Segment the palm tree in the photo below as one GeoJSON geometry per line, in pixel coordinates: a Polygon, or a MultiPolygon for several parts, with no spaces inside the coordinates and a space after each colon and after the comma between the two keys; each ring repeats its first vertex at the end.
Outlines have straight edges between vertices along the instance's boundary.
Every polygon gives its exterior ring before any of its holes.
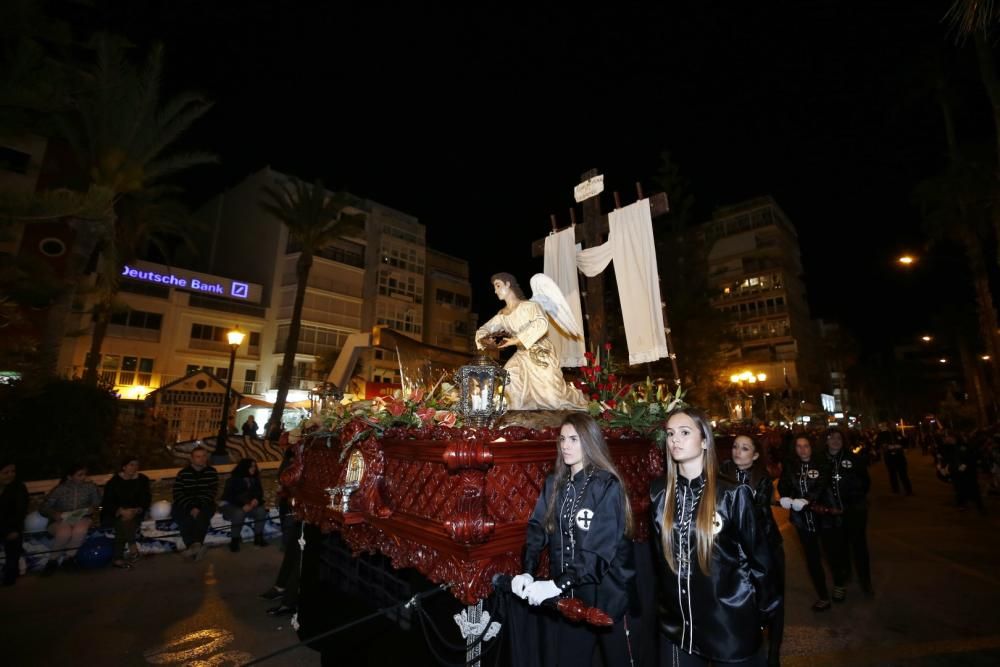
{"type": "Polygon", "coordinates": [[[85,382],[96,384],[102,347],[112,316],[123,307],[117,300],[121,270],[125,265],[133,263],[147,244],[157,246],[163,255],[170,255],[165,242],[177,240],[193,249],[189,229],[195,224],[187,208],[179,201],[169,196],[172,188],[157,186],[120,198],[115,208],[114,244],[104,244],[99,255],[98,280],[92,313],[93,326],[84,377],[85,382]]]}
{"type": "Polygon", "coordinates": [[[314,255],[338,238],[350,234],[358,234],[364,231],[364,215],[348,213],[346,209],[356,201],[345,193],[330,193],[324,187],[320,179],[309,185],[294,177],[276,187],[264,186],[260,207],[280,220],[288,229],[289,236],[301,249],[296,265],[296,290],[292,314],[279,378],[277,395],[271,415],[271,424],[280,424],[291,382],[301,325],[301,319],[308,277],[312,267],[314,255]]]}
{"type": "MultiPolygon", "coordinates": [[[[169,192],[160,185],[165,178],[183,170],[217,161],[215,155],[201,152],[168,153],[168,149],[213,105],[196,93],[181,93],[167,100],[160,98],[163,55],[162,46],[154,46],[140,69],[127,62],[125,41],[111,35],[98,35],[93,41],[97,64],[83,76],[88,84],[86,92],[74,99],[70,112],[57,118],[60,133],[70,144],[91,185],[111,191],[114,198],[114,214],[110,227],[78,226],[76,243],[80,254],[89,258],[99,254],[98,288],[100,292],[95,312],[95,330],[84,376],[85,381],[96,383],[102,343],[114,296],[118,292],[117,277],[124,262],[134,257],[153,231],[149,220],[158,218],[157,226],[162,227],[162,216],[150,213],[170,206],[159,201],[169,192]]],[[[77,296],[73,287],[82,277],[81,267],[74,267],[73,275],[67,276],[70,302],[77,296]]],[[[64,321],[54,323],[48,344],[59,344],[66,325],[64,321]]]]}
{"type": "MultiPolygon", "coordinates": [[[[993,48],[996,28],[1000,25],[1000,5],[992,0],[954,0],[944,17],[950,25],[958,43],[962,43],[971,36],[973,40],[980,78],[991,105],[995,132],[996,157],[994,198],[1000,203],[1000,77],[997,73],[993,48]]],[[[997,261],[1000,262],[1000,205],[994,207],[992,222],[998,250],[997,261]]]]}
{"type": "Polygon", "coordinates": [[[944,134],[949,162],[944,172],[919,184],[915,193],[921,212],[925,228],[933,240],[949,239],[955,242],[964,250],[973,282],[980,335],[984,349],[991,358],[992,385],[1000,388],[1000,366],[997,362],[1000,349],[997,333],[998,323],[982,240],[989,235],[991,214],[995,217],[994,181],[990,176],[989,160],[984,160],[959,146],[950,95],[942,77],[937,77],[935,98],[942,115],[944,134]]]}

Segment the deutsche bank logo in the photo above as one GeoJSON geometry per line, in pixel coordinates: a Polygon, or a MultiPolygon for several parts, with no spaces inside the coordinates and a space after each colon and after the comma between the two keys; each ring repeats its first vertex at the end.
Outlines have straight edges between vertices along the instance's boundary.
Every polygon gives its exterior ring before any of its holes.
{"type": "Polygon", "coordinates": [[[233,281],[231,287],[231,295],[235,297],[244,298],[248,298],[249,294],[249,284],[240,282],[233,281]]]}

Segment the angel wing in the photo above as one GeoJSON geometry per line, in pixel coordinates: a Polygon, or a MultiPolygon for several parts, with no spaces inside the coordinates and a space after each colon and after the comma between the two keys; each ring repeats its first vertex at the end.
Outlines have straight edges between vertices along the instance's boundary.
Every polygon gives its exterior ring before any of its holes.
{"type": "Polygon", "coordinates": [[[574,317],[569,305],[559,287],[551,278],[543,273],[537,273],[530,278],[532,293],[530,299],[542,306],[545,311],[556,325],[571,337],[578,338],[584,336],[580,325],[574,317]]]}

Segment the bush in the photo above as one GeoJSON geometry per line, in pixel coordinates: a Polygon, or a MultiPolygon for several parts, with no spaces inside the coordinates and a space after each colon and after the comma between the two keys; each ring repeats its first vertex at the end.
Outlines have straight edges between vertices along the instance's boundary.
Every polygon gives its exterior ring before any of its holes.
{"type": "Polygon", "coordinates": [[[19,475],[22,479],[36,479],[55,478],[63,474],[65,466],[73,462],[86,463],[94,473],[109,470],[106,448],[114,431],[118,410],[118,398],[110,388],[90,386],[78,380],[59,379],[48,383],[39,391],[31,391],[22,383],[0,385],[0,430],[3,434],[2,443],[3,455],[17,463],[19,475]]]}

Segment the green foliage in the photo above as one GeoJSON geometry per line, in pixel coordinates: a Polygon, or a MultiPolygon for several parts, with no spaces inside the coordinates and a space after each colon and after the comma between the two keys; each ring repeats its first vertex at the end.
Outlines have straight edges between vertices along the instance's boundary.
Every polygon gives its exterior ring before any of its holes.
{"type": "Polygon", "coordinates": [[[118,399],[110,388],[90,386],[76,380],[56,380],[46,385],[38,392],[28,391],[24,384],[0,385],[0,429],[4,434],[4,454],[16,461],[25,479],[42,479],[59,477],[64,471],[64,467],[73,462],[83,462],[95,471],[108,470],[106,444],[111,440],[118,412],[118,399]]]}
{"type": "Polygon", "coordinates": [[[685,391],[679,386],[673,393],[664,383],[655,383],[648,376],[646,381],[631,385],[627,393],[618,400],[606,402],[592,401],[589,406],[590,414],[601,421],[604,426],[615,428],[628,428],[649,437],[660,447],[664,446],[666,439],[665,427],[668,416],[673,410],[689,406],[685,399],[685,391]]]}

